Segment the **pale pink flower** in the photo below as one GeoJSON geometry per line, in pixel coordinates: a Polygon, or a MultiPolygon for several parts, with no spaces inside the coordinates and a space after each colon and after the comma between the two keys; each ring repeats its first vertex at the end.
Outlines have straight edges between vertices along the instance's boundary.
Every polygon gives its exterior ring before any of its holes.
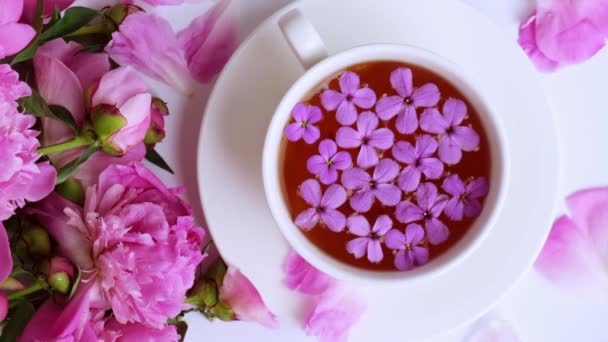
{"type": "MultiPolygon", "coordinates": [[[[43,16],[48,17],[52,16],[55,8],[57,8],[62,11],[71,5],[75,0],[43,0],[44,4],[44,9],[43,16]]],[[[32,22],[36,10],[37,0],[23,0],[24,3],[23,16],[22,18],[27,22],[32,22]]],[[[10,1],[15,1],[13,0],[7,0],[10,1]]]]}
{"type": "Polygon", "coordinates": [[[239,320],[246,321],[256,322],[273,329],[278,328],[278,323],[274,314],[270,312],[256,288],[236,267],[229,266],[222,285],[220,289],[220,300],[228,304],[239,320]]]}
{"type": "Polygon", "coordinates": [[[35,30],[30,25],[19,23],[20,18],[22,15],[24,5],[23,0],[0,0],[0,8],[2,9],[0,12],[0,59],[15,54],[25,48],[36,34],[35,30]]]}
{"type": "Polygon", "coordinates": [[[285,266],[285,283],[288,288],[309,295],[318,295],[323,293],[337,285],[337,281],[331,277],[320,271],[311,265],[298,254],[292,251],[287,258],[285,266]]]}
{"type": "Polygon", "coordinates": [[[570,214],[562,216],[556,220],[535,266],[540,273],[552,281],[580,297],[586,297],[594,301],[608,301],[608,188],[597,188],[577,192],[569,196],[566,201],[570,214]]]}

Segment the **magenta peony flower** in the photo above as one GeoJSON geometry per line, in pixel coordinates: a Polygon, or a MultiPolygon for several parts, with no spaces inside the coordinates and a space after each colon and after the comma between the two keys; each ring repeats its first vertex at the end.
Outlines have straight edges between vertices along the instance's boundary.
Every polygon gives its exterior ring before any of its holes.
{"type": "Polygon", "coordinates": [[[0,64],[0,102],[5,102],[11,104],[16,108],[17,106],[16,100],[22,97],[29,96],[31,92],[29,86],[25,83],[19,81],[19,76],[17,72],[13,71],[8,64],[0,64]]]}
{"type": "Polygon", "coordinates": [[[29,25],[18,23],[22,14],[24,5],[23,0],[4,0],[0,2],[0,7],[2,10],[0,13],[0,59],[15,54],[25,48],[36,34],[35,30],[29,25]]]}
{"type": "Polygon", "coordinates": [[[119,323],[114,317],[104,318],[104,311],[92,311],[91,324],[96,336],[96,341],[111,342],[149,341],[176,342],[180,340],[180,336],[177,332],[175,325],[166,325],[160,329],[151,328],[144,325],[135,323],[123,324],[119,323]]]}
{"type": "Polygon", "coordinates": [[[122,324],[139,323],[151,328],[162,329],[168,319],[182,312],[187,290],[193,286],[197,266],[203,258],[201,248],[204,231],[194,226],[189,206],[177,196],[179,189],[167,189],[152,173],[139,163],[128,165],[112,165],[102,172],[97,185],[87,189],[84,208],[79,207],[53,194],[30,211],[58,242],[63,253],[75,263],[85,274],[85,281],[93,284],[91,296],[91,308],[103,310],[112,309],[117,322],[122,324]]]}
{"type": "Polygon", "coordinates": [[[324,273],[321,272],[311,265],[298,254],[292,251],[287,258],[285,266],[285,283],[288,288],[305,294],[314,295],[321,294],[337,285],[337,281],[324,273]]]}

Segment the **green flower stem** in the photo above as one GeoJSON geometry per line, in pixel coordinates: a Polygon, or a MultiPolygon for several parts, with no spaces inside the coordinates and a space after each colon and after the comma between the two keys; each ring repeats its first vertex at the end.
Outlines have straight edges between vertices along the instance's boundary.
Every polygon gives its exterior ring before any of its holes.
{"type": "Polygon", "coordinates": [[[46,290],[48,286],[45,280],[39,279],[29,287],[23,290],[12,292],[6,295],[9,302],[11,302],[21,298],[37,292],[41,290],[46,290]]]}
{"type": "Polygon", "coordinates": [[[37,151],[38,154],[43,155],[48,155],[61,152],[72,149],[80,147],[92,145],[96,141],[92,137],[85,135],[79,135],[70,140],[64,142],[49,146],[40,148],[37,151]]]}

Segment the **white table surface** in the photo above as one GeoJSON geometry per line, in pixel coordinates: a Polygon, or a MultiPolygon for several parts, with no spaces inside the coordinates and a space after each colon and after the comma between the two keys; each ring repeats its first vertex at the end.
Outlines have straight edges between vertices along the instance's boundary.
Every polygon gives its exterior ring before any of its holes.
{"type": "MultiPolygon", "coordinates": [[[[608,97],[608,48],[587,63],[566,69],[554,74],[541,76],[548,101],[557,119],[560,141],[562,179],[559,187],[562,198],[573,191],[584,187],[608,185],[608,154],[605,149],[608,145],[608,111],[605,104],[608,97]]],[[[567,294],[548,283],[531,269],[516,286],[500,300],[493,313],[511,322],[524,342],[570,342],[574,341],[593,342],[608,342],[608,331],[605,327],[608,314],[608,305],[582,303],[575,295],[567,294]]],[[[195,151],[203,108],[212,85],[199,87],[195,97],[182,104],[169,103],[172,113],[167,123],[167,139],[158,148],[177,172],[174,176],[160,173],[162,178],[169,184],[185,184],[188,189],[188,195],[198,217],[202,218],[197,191],[195,151]]],[[[200,314],[189,314],[190,329],[186,341],[244,341],[283,342],[316,341],[306,336],[300,327],[282,325],[280,330],[269,330],[252,323],[235,322],[227,323],[219,322],[208,323],[200,314]]],[[[491,18],[515,40],[519,23],[530,11],[534,0],[465,0],[491,18]]],[[[234,0],[240,9],[241,41],[264,19],[290,1],[286,0],[234,0]]],[[[155,10],[171,20],[177,30],[184,26],[204,9],[204,5],[190,5],[179,8],[165,7],[155,10]]],[[[428,340],[426,342],[443,342],[460,341],[470,328],[463,327],[428,340]]],[[[154,81],[149,82],[160,95],[166,87],[154,81]]],[[[360,332],[355,329],[352,333],[373,336],[373,332],[360,332]]],[[[95,3],[108,3],[102,0],[90,0],[95,3]]],[[[505,68],[510,66],[505,60],[505,68]]],[[[404,331],[404,341],[408,341],[404,331]]],[[[481,279],[479,286],[484,286],[481,279]]]]}

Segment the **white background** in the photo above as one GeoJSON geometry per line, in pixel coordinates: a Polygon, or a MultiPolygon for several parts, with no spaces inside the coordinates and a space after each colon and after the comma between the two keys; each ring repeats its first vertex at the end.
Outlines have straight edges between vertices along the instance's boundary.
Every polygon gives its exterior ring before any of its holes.
{"type": "MultiPolygon", "coordinates": [[[[608,185],[608,133],[608,110],[606,106],[608,95],[608,48],[594,58],[583,65],[573,67],[542,77],[547,99],[556,117],[560,140],[562,178],[558,188],[561,198],[575,190],[587,187],[608,185]]],[[[573,341],[602,342],[608,341],[608,330],[606,326],[608,306],[583,302],[574,294],[567,294],[548,283],[531,269],[518,284],[496,306],[492,314],[507,320],[515,327],[523,342],[569,342],[573,341]]],[[[172,113],[167,123],[167,140],[158,147],[176,172],[175,176],[161,175],[167,182],[174,185],[183,184],[187,186],[189,198],[195,208],[196,215],[202,217],[197,193],[195,149],[201,117],[187,113],[172,113]]],[[[191,314],[189,318],[190,328],[186,341],[248,341],[281,342],[316,341],[307,337],[299,327],[284,326],[279,330],[269,330],[252,323],[233,322],[229,323],[217,322],[209,323],[197,314],[191,314]]],[[[519,23],[530,13],[534,0],[465,0],[491,18],[515,40],[519,23]]],[[[285,0],[234,0],[240,9],[241,41],[264,19],[291,1],[285,0]]],[[[187,25],[190,19],[202,13],[189,13],[184,17],[185,10],[181,8],[162,7],[155,10],[169,18],[177,29],[187,25]]],[[[427,342],[443,342],[460,341],[470,331],[470,327],[462,327],[452,332],[433,338],[427,342]]],[[[202,113],[211,86],[201,86],[196,94],[201,96],[194,101],[202,113]]],[[[155,89],[162,91],[165,86],[152,81],[155,89]]],[[[479,287],[485,286],[482,276],[479,280],[479,287]]],[[[93,0],[87,2],[108,3],[102,0],[93,0]]],[[[402,341],[409,341],[405,331],[402,341]]],[[[504,68],[510,67],[507,60],[504,68]]],[[[371,7],[374,1],[369,0],[371,7]]]]}

